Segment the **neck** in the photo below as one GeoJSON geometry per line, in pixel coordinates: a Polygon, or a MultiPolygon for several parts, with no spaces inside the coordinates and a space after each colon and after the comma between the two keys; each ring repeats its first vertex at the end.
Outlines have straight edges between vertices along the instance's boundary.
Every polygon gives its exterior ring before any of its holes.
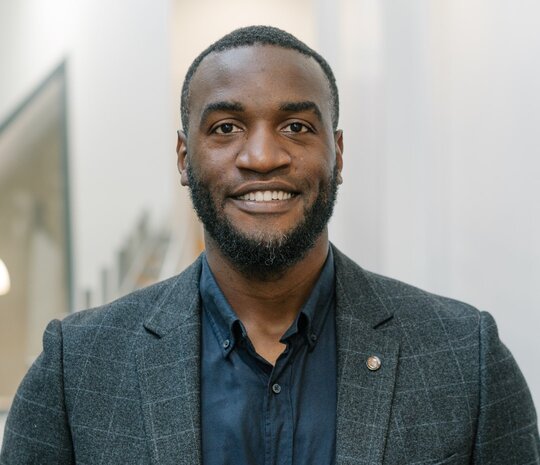
{"type": "MultiPolygon", "coordinates": [[[[249,336],[257,351],[262,355],[257,346],[262,347],[269,344],[277,345],[281,337],[292,323],[312,290],[318,278],[327,256],[329,244],[327,231],[324,231],[303,259],[270,280],[251,276],[247,276],[224,256],[210,236],[205,236],[207,255],[207,260],[220,288],[239,318],[245,326],[249,336]]],[[[270,362],[272,357],[266,357],[270,362]]]]}

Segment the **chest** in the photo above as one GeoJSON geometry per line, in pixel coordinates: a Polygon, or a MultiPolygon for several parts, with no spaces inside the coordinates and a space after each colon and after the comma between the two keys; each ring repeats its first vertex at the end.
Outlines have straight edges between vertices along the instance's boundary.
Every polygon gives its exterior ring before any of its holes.
{"type": "Polygon", "coordinates": [[[231,349],[224,348],[224,342],[217,338],[208,321],[202,318],[201,384],[201,429],[203,462],[208,465],[228,463],[237,465],[257,463],[262,465],[291,464],[333,463],[335,452],[336,404],[337,400],[335,322],[331,321],[323,330],[316,345],[310,347],[300,334],[287,344],[273,366],[264,360],[246,340],[229,341],[231,349]]]}

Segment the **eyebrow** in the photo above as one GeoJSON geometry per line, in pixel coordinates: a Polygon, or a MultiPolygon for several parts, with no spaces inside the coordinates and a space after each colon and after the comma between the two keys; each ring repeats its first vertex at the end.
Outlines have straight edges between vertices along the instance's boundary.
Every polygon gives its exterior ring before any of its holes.
{"type": "MultiPolygon", "coordinates": [[[[245,111],[245,107],[238,102],[224,101],[219,101],[215,102],[211,102],[205,106],[201,114],[200,122],[203,123],[211,113],[221,111],[228,112],[241,112],[245,111]]],[[[317,104],[312,101],[299,101],[295,102],[291,101],[292,102],[284,102],[280,105],[279,110],[284,112],[288,112],[295,113],[293,112],[312,111],[320,121],[322,121],[322,114],[317,104]]]]}
{"type": "Polygon", "coordinates": [[[287,112],[294,112],[311,111],[316,114],[317,118],[322,122],[322,114],[318,106],[315,102],[311,101],[300,101],[296,102],[285,102],[281,104],[279,110],[287,112]]]}
{"type": "Polygon", "coordinates": [[[212,102],[206,105],[203,110],[201,114],[201,125],[205,121],[209,114],[216,112],[221,111],[228,112],[226,111],[238,112],[246,111],[243,105],[237,102],[225,101],[218,101],[216,102],[212,102]]]}

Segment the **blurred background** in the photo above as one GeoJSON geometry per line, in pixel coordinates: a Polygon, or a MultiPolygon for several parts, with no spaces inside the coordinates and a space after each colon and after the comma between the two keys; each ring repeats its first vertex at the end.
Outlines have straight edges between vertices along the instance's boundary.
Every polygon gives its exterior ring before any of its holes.
{"type": "Polygon", "coordinates": [[[50,319],[111,300],[134,289],[179,272],[202,250],[202,232],[191,210],[187,191],[180,187],[175,154],[180,89],[187,67],[202,49],[234,28],[252,24],[276,25],[291,32],[324,55],[336,72],[342,103],[340,127],[345,131],[344,181],[330,228],[333,242],[365,268],[465,301],[495,315],[503,341],[510,347],[525,374],[538,406],[540,402],[540,181],[540,3],[535,0],[410,0],[404,3],[386,0],[230,0],[224,3],[208,0],[117,0],[113,2],[82,0],[0,0],[0,412],[6,412],[21,378],[40,351],[42,330],[50,319]]]}

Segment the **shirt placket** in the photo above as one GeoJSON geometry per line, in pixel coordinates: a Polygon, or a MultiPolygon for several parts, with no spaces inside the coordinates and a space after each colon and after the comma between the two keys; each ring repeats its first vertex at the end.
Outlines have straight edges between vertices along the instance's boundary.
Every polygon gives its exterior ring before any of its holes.
{"type": "Polygon", "coordinates": [[[278,359],[268,379],[265,395],[265,465],[292,465],[293,455],[293,438],[294,432],[293,413],[291,397],[291,367],[290,363],[293,353],[292,346],[290,346],[278,359]]]}

